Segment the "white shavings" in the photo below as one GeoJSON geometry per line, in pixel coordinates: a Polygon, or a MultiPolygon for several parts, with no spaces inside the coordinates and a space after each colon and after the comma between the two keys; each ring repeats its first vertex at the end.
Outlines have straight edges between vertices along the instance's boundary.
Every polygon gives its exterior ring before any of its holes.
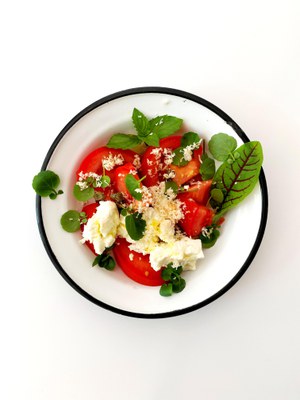
{"type": "Polygon", "coordinates": [[[163,148],[164,162],[166,165],[170,165],[173,162],[174,154],[171,149],[165,148],[164,150],[163,148]]]}
{"type": "Polygon", "coordinates": [[[147,161],[147,165],[150,166],[154,165],[153,164],[153,161],[148,159],[145,161],[147,161]]]}
{"type": "Polygon", "coordinates": [[[141,166],[140,156],[137,154],[135,154],[134,157],[133,164],[135,167],[135,168],[139,169],[141,166]]]}
{"type": "Polygon", "coordinates": [[[123,165],[124,161],[124,159],[122,155],[121,154],[115,155],[114,155],[111,153],[109,153],[108,157],[104,157],[102,161],[103,168],[108,171],[110,171],[116,166],[118,166],[123,165]]]}
{"type": "Polygon", "coordinates": [[[99,175],[93,172],[83,173],[83,171],[82,171],[77,175],[79,176],[79,180],[76,183],[77,187],[78,185],[81,191],[82,191],[90,187],[90,185],[87,181],[88,178],[92,178],[94,182],[93,183],[94,187],[101,187],[101,181],[102,175],[99,175]]]}
{"type": "Polygon", "coordinates": [[[175,171],[171,170],[167,171],[167,172],[163,174],[164,179],[172,179],[174,178],[176,174],[175,175],[175,171]]]}
{"type": "Polygon", "coordinates": [[[131,170],[130,169],[129,174],[136,175],[137,175],[137,171],[135,170],[131,170]]]}
{"type": "Polygon", "coordinates": [[[203,236],[208,238],[208,239],[210,238],[213,231],[213,227],[207,228],[209,227],[203,227],[201,231],[201,233],[203,236]]]}
{"type": "Polygon", "coordinates": [[[163,151],[162,149],[158,147],[158,148],[151,149],[153,150],[149,153],[155,155],[156,159],[159,159],[161,156],[163,151]]]}
{"type": "Polygon", "coordinates": [[[184,148],[183,149],[183,156],[184,160],[189,161],[191,161],[192,160],[193,150],[198,149],[200,147],[201,141],[200,139],[200,141],[192,143],[192,144],[187,146],[184,148]]]}

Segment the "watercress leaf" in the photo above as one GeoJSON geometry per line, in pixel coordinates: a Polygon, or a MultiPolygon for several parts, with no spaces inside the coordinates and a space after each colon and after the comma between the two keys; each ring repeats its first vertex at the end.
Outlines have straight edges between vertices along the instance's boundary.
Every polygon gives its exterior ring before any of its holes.
{"type": "Polygon", "coordinates": [[[142,195],[140,187],[140,181],[136,179],[135,178],[132,174],[127,174],[125,178],[125,183],[127,188],[129,192],[132,196],[133,197],[138,200],[142,200],[142,195]]]}
{"type": "Polygon", "coordinates": [[[193,132],[188,132],[184,134],[181,139],[181,145],[182,147],[186,147],[195,143],[198,143],[200,140],[200,138],[198,134],[193,132]]]}
{"type": "Polygon", "coordinates": [[[224,199],[224,195],[221,189],[215,188],[213,189],[212,189],[210,193],[211,197],[214,201],[218,203],[222,203],[224,199]]]}
{"type": "Polygon", "coordinates": [[[92,264],[92,266],[96,266],[97,265],[102,268],[104,268],[108,270],[112,270],[114,269],[116,264],[114,259],[108,254],[105,252],[100,255],[97,256],[94,260],[92,264]]]}
{"type": "Polygon", "coordinates": [[[176,195],[178,192],[178,184],[177,186],[176,182],[172,181],[166,181],[165,184],[165,192],[166,194],[169,189],[171,189],[176,195]]]}
{"type": "Polygon", "coordinates": [[[150,146],[159,147],[159,141],[160,139],[157,133],[154,132],[150,132],[148,136],[143,137],[144,142],[148,145],[150,146]]]}
{"type": "Polygon", "coordinates": [[[134,214],[127,215],[125,218],[125,223],[126,229],[130,237],[134,240],[138,240],[142,238],[143,237],[146,226],[146,221],[142,219],[142,214],[138,213],[132,213],[134,214]]]}
{"type": "Polygon", "coordinates": [[[215,159],[221,161],[225,161],[231,153],[235,150],[237,146],[237,142],[235,138],[227,134],[223,133],[219,133],[214,135],[213,135],[208,143],[208,146],[209,150],[215,159]]]}
{"type": "Polygon", "coordinates": [[[184,157],[184,149],[183,147],[179,147],[173,151],[174,156],[172,161],[172,165],[173,164],[180,167],[180,166],[184,166],[188,164],[188,162],[184,157]]]}
{"type": "Polygon", "coordinates": [[[120,214],[125,217],[128,213],[128,210],[125,208],[121,209],[121,210],[120,214]]]}
{"type": "Polygon", "coordinates": [[[217,214],[215,215],[214,220],[218,220],[224,213],[238,204],[253,191],[255,186],[258,181],[262,163],[263,161],[263,154],[261,144],[257,140],[252,142],[248,142],[239,147],[236,151],[240,154],[240,157],[236,159],[230,164],[226,161],[218,168],[213,180],[213,184],[216,184],[216,187],[222,190],[224,197],[217,214]]]}
{"type": "Polygon", "coordinates": [[[57,194],[55,193],[51,193],[50,192],[49,197],[51,200],[55,200],[57,198],[57,194]]]}
{"type": "Polygon", "coordinates": [[[171,278],[173,271],[173,270],[174,269],[166,267],[168,268],[162,269],[161,274],[162,279],[166,281],[169,281],[171,278]]]}
{"type": "Polygon", "coordinates": [[[205,236],[202,234],[200,235],[200,239],[202,243],[202,247],[205,248],[211,248],[216,242],[220,235],[220,234],[219,230],[215,229],[214,229],[210,235],[209,237],[205,236]]]}
{"type": "Polygon", "coordinates": [[[180,277],[177,279],[172,281],[172,287],[173,293],[179,293],[184,289],[186,285],[186,281],[181,277],[180,277]]]}
{"type": "Polygon", "coordinates": [[[43,197],[46,197],[53,193],[57,194],[55,190],[58,186],[60,183],[60,179],[58,175],[52,171],[48,170],[44,171],[41,171],[33,178],[32,185],[33,188],[37,194],[43,197]]]}
{"type": "Polygon", "coordinates": [[[123,149],[130,149],[135,147],[141,143],[142,142],[137,135],[118,133],[112,136],[109,140],[106,146],[110,148],[123,149]]]}
{"type": "Polygon", "coordinates": [[[148,135],[149,131],[148,130],[148,120],[146,116],[140,111],[138,109],[134,108],[132,116],[132,120],[139,137],[143,137],[148,135]]]}
{"type": "Polygon", "coordinates": [[[161,139],[170,135],[174,133],[180,129],[182,125],[183,121],[182,119],[172,116],[166,115],[162,115],[164,116],[159,116],[154,118],[149,121],[149,128],[148,126],[149,132],[151,132],[156,133],[160,139],[161,139]]]}
{"type": "Polygon", "coordinates": [[[103,188],[105,188],[109,186],[111,181],[110,177],[106,175],[102,175],[104,176],[101,176],[100,181],[102,189],[103,188]]]}
{"type": "Polygon", "coordinates": [[[172,286],[173,286],[172,283],[164,283],[160,288],[160,292],[159,290],[160,295],[166,297],[171,296],[173,291],[172,286]]]}
{"type": "Polygon", "coordinates": [[[65,213],[62,216],[60,220],[61,225],[64,230],[68,232],[75,232],[79,230],[80,228],[80,214],[78,211],[74,210],[70,210],[65,213]]]}
{"type": "Polygon", "coordinates": [[[203,154],[201,158],[202,162],[200,168],[200,172],[201,176],[204,181],[207,180],[212,179],[215,173],[215,161],[211,158],[206,155],[206,154],[207,153],[203,154]]]}
{"type": "Polygon", "coordinates": [[[73,194],[75,198],[79,201],[85,202],[93,197],[95,192],[94,190],[95,189],[91,187],[85,188],[87,189],[81,190],[80,187],[76,184],[75,183],[73,190],[73,194]]]}

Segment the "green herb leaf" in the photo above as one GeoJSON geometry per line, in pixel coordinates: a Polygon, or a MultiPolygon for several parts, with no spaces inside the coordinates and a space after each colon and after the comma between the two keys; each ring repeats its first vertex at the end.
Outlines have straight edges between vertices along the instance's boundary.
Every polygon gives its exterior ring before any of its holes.
{"type": "Polygon", "coordinates": [[[135,147],[142,142],[137,135],[118,133],[112,136],[108,142],[106,146],[110,148],[121,149],[130,149],[135,147]]]}
{"type": "Polygon", "coordinates": [[[172,165],[173,164],[180,167],[180,166],[184,166],[188,164],[188,162],[184,157],[184,149],[183,147],[179,147],[173,151],[174,156],[172,161],[172,165]]]}
{"type": "Polygon", "coordinates": [[[60,222],[63,229],[68,232],[75,232],[79,230],[80,228],[80,214],[78,211],[74,210],[70,210],[68,211],[62,215],[60,222]]]}
{"type": "Polygon", "coordinates": [[[178,184],[177,186],[176,182],[172,181],[169,181],[165,182],[165,194],[169,189],[173,189],[172,190],[176,195],[178,192],[178,184]]]}
{"type": "Polygon", "coordinates": [[[213,156],[216,160],[223,161],[227,160],[228,156],[232,154],[232,152],[236,149],[237,145],[237,142],[235,138],[224,133],[219,133],[214,135],[213,135],[209,142],[208,143],[209,150],[213,156]]]}
{"type": "Polygon", "coordinates": [[[202,234],[200,235],[200,239],[202,243],[202,247],[205,248],[211,248],[216,242],[220,235],[220,234],[219,230],[215,229],[213,229],[209,236],[206,236],[202,234]]]}
{"type": "Polygon", "coordinates": [[[213,182],[217,188],[223,190],[224,198],[218,210],[218,213],[215,215],[214,220],[218,220],[224,213],[238,204],[252,192],[258,180],[263,160],[263,154],[261,145],[259,141],[254,141],[243,144],[236,151],[239,153],[240,157],[236,158],[230,165],[226,161],[220,166],[215,175],[213,182]]]}
{"type": "Polygon", "coordinates": [[[110,271],[114,269],[116,264],[114,259],[106,252],[105,252],[100,255],[96,256],[92,264],[92,266],[98,265],[100,267],[110,271]]]}
{"type": "Polygon", "coordinates": [[[181,128],[183,121],[182,119],[172,116],[166,115],[162,115],[164,116],[159,116],[154,118],[149,121],[149,126],[148,128],[149,132],[152,132],[157,134],[160,139],[169,136],[177,131],[181,128]]]}
{"type": "Polygon", "coordinates": [[[212,179],[215,173],[215,162],[212,158],[208,157],[206,153],[204,153],[201,158],[202,162],[200,168],[200,172],[201,176],[204,181],[207,180],[212,179]]]}
{"type": "Polygon", "coordinates": [[[142,195],[140,187],[140,181],[136,179],[135,178],[132,174],[127,174],[125,178],[125,183],[127,188],[129,192],[132,196],[133,197],[138,200],[142,200],[142,195]]]}
{"type": "Polygon", "coordinates": [[[75,183],[73,190],[73,194],[75,198],[79,201],[85,202],[93,197],[95,192],[94,190],[95,189],[91,187],[85,188],[87,189],[81,190],[80,187],[76,184],[75,183]]]}
{"type": "Polygon", "coordinates": [[[143,137],[148,135],[149,133],[148,127],[149,123],[147,118],[142,112],[135,108],[134,108],[132,116],[132,120],[139,137],[143,137]]]}
{"type": "Polygon", "coordinates": [[[56,189],[59,185],[60,184],[60,180],[59,176],[52,171],[48,170],[44,171],[39,172],[36,176],[35,175],[32,182],[32,186],[36,193],[42,197],[47,197],[48,195],[51,199],[55,199],[58,195],[63,193],[63,191],[62,190],[56,191],[56,189]]]}
{"type": "Polygon", "coordinates": [[[142,238],[143,237],[146,226],[146,221],[142,219],[142,214],[136,212],[125,217],[125,223],[126,229],[130,237],[134,240],[138,240],[142,238]]]}
{"type": "Polygon", "coordinates": [[[188,132],[184,134],[181,139],[181,145],[182,147],[186,147],[195,143],[198,143],[200,140],[200,138],[198,134],[193,132],[188,132]]]}
{"type": "Polygon", "coordinates": [[[186,281],[181,277],[180,277],[172,280],[172,285],[173,293],[179,293],[184,289],[186,285],[186,281]]]}
{"type": "Polygon", "coordinates": [[[167,297],[171,296],[173,292],[172,283],[165,283],[160,287],[160,291],[159,292],[161,296],[167,297]]]}
{"type": "Polygon", "coordinates": [[[150,134],[144,137],[143,138],[144,142],[148,145],[150,146],[159,147],[159,142],[160,138],[159,137],[156,133],[152,132],[150,134]]]}
{"type": "Polygon", "coordinates": [[[108,187],[110,185],[111,181],[110,177],[106,175],[102,175],[100,179],[101,187],[104,188],[108,187]]]}
{"type": "Polygon", "coordinates": [[[211,190],[210,195],[213,200],[218,203],[222,203],[224,199],[224,195],[221,189],[215,188],[211,190]]]}
{"type": "Polygon", "coordinates": [[[122,208],[124,209],[121,209],[120,214],[125,217],[128,213],[128,210],[126,208],[122,208]]]}

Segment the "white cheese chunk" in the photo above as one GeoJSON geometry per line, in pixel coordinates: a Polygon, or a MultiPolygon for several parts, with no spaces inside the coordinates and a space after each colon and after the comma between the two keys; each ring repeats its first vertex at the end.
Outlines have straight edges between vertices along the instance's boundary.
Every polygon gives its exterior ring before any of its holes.
{"type": "Polygon", "coordinates": [[[112,246],[115,241],[117,235],[117,231],[120,220],[118,211],[117,207],[115,203],[111,201],[101,201],[98,206],[96,212],[87,222],[82,233],[83,238],[82,242],[88,241],[93,244],[96,254],[102,254],[105,248],[112,246]]]}

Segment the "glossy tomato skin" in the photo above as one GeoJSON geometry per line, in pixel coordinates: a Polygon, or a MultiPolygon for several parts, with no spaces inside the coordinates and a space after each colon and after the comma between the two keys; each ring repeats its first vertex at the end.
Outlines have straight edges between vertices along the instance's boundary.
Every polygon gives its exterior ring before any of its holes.
{"type": "Polygon", "coordinates": [[[132,163],[127,163],[124,165],[116,168],[114,172],[115,174],[115,180],[114,185],[116,192],[121,192],[124,197],[128,200],[132,200],[133,198],[128,190],[125,182],[126,176],[130,173],[133,175],[136,180],[139,180],[139,177],[137,173],[136,169],[132,163]],[[135,172],[136,174],[132,173],[135,172]]]}
{"type": "Polygon", "coordinates": [[[184,199],[188,199],[190,198],[194,200],[198,203],[202,205],[206,205],[209,199],[212,180],[208,180],[206,181],[200,181],[190,184],[188,190],[183,193],[178,194],[178,198],[182,201],[184,199]]]}
{"type": "MultiPolygon", "coordinates": [[[[91,203],[93,204],[89,204],[83,207],[82,212],[85,212],[87,216],[87,219],[91,218],[95,213],[97,208],[100,205],[97,203],[91,203]]],[[[86,241],[85,244],[95,255],[97,255],[95,252],[93,244],[88,241],[86,241]]],[[[81,226],[81,231],[83,231],[85,223],[82,225],[81,226]]]]}
{"type": "Polygon", "coordinates": [[[190,161],[184,166],[179,167],[172,164],[171,169],[175,171],[175,176],[173,180],[177,183],[178,187],[184,184],[193,178],[199,176],[200,163],[200,159],[203,151],[203,147],[201,143],[200,148],[193,151],[193,157],[191,161],[190,161]]]}
{"type": "Polygon", "coordinates": [[[211,225],[214,214],[212,210],[204,206],[199,204],[195,200],[191,199],[180,199],[184,204],[183,208],[184,212],[184,218],[179,221],[180,226],[189,237],[195,238],[199,237],[200,234],[203,227],[211,225]]]}
{"type": "Polygon", "coordinates": [[[126,275],[133,280],[143,285],[150,286],[161,286],[164,282],[161,276],[161,271],[154,271],[150,264],[149,259],[149,255],[143,255],[129,249],[129,243],[125,239],[121,238],[117,238],[113,251],[114,257],[117,263],[126,275]],[[132,261],[130,258],[133,257],[132,261]]]}
{"type": "Polygon", "coordinates": [[[168,148],[173,150],[179,147],[180,147],[182,137],[177,135],[175,136],[169,136],[160,140],[160,147],[163,148],[163,149],[168,148]]]}
{"type": "MultiPolygon", "coordinates": [[[[104,174],[103,173],[103,168],[102,163],[103,159],[109,156],[111,153],[113,156],[122,155],[125,163],[133,163],[136,153],[130,150],[113,149],[106,147],[101,147],[96,149],[87,155],[82,161],[80,165],[77,170],[77,179],[80,172],[86,173],[90,172],[94,172],[100,175],[104,174]]],[[[106,175],[113,179],[114,175],[113,169],[112,171],[105,171],[106,175]]]]}

